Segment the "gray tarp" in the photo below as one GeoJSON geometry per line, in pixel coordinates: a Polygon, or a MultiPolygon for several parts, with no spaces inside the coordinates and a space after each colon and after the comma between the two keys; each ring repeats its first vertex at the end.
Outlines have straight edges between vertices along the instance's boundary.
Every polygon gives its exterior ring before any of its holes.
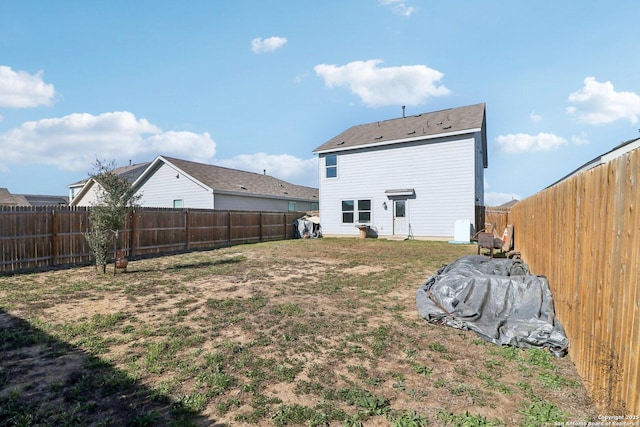
{"type": "Polygon", "coordinates": [[[562,327],[555,318],[554,307],[551,294],[546,277],[529,274],[528,266],[519,260],[489,258],[485,256],[472,255],[463,257],[444,267],[431,277],[418,289],[416,297],[419,315],[431,323],[442,323],[455,328],[471,330],[484,339],[499,345],[508,345],[526,348],[530,347],[549,348],[555,356],[565,356],[568,348],[568,340],[562,327]]]}
{"type": "Polygon", "coordinates": [[[311,238],[318,238],[322,237],[322,232],[320,224],[320,220],[318,216],[310,216],[306,215],[306,216],[296,219],[293,224],[294,228],[294,238],[298,239],[311,238]]]}

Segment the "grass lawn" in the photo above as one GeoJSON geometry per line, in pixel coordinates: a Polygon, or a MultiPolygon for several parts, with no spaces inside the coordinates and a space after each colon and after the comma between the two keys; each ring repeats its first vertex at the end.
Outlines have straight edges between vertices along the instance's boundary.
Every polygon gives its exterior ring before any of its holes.
{"type": "Polygon", "coordinates": [[[418,316],[415,301],[416,290],[434,271],[463,255],[476,252],[475,246],[451,245],[444,242],[325,238],[262,243],[129,262],[127,273],[102,275],[90,267],[0,277],[0,425],[161,425],[464,426],[529,426],[596,419],[597,414],[569,357],[555,360],[547,351],[500,347],[480,340],[473,333],[429,324],[418,316]]]}

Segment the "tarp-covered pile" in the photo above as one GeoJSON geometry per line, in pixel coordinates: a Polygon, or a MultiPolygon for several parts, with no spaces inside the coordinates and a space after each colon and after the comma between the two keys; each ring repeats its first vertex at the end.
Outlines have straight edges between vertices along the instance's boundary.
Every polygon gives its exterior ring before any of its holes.
{"type": "Polygon", "coordinates": [[[568,340],[562,327],[555,318],[553,302],[547,279],[543,276],[529,274],[528,266],[519,260],[489,258],[485,256],[472,255],[460,258],[437,272],[435,276],[430,277],[418,290],[416,298],[419,315],[431,323],[442,323],[455,328],[471,330],[484,339],[499,345],[509,345],[525,348],[530,347],[549,348],[555,356],[565,356],[568,348],[568,340]]]}
{"type": "Polygon", "coordinates": [[[322,237],[322,230],[320,224],[320,220],[318,216],[312,216],[306,215],[306,216],[296,219],[293,224],[294,228],[294,237],[298,239],[314,238],[318,238],[322,237]]]}

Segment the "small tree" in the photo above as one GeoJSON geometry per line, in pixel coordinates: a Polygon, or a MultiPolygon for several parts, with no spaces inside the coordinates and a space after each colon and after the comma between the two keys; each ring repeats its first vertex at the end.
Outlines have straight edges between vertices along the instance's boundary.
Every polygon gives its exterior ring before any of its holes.
{"type": "Polygon", "coordinates": [[[133,209],[140,196],[135,196],[130,182],[115,173],[115,161],[107,162],[97,160],[93,167],[95,172],[90,175],[98,185],[96,193],[97,198],[91,209],[89,217],[89,231],[84,235],[94,256],[97,268],[102,266],[102,272],[106,273],[109,249],[112,243],[114,234],[123,228],[127,213],[133,209]]]}

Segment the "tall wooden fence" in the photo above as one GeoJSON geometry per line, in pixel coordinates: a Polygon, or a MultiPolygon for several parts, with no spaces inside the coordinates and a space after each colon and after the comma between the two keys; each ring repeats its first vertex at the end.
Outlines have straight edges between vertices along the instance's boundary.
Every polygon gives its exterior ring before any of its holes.
{"type": "MultiPolygon", "coordinates": [[[[138,209],[128,214],[124,229],[118,233],[117,246],[129,257],[199,249],[206,249],[253,242],[290,239],[294,236],[293,223],[302,213],[251,212],[202,210],[138,209]]],[[[88,230],[89,209],[84,208],[51,207],[30,209],[20,208],[0,208],[0,272],[16,272],[20,270],[89,263],[92,255],[83,234],[88,230]]]]}
{"type": "Polygon", "coordinates": [[[500,238],[508,224],[511,224],[510,219],[510,215],[511,207],[485,207],[485,223],[487,227],[484,228],[489,228],[488,225],[490,224],[490,228],[495,230],[500,238]]]}
{"type": "Polygon", "coordinates": [[[640,415],[640,164],[640,150],[635,150],[605,164],[567,179],[556,185],[518,203],[511,209],[511,219],[515,228],[515,245],[534,273],[547,276],[553,293],[557,316],[563,325],[570,340],[569,353],[601,413],[610,415],[623,414],[640,415]]]}

